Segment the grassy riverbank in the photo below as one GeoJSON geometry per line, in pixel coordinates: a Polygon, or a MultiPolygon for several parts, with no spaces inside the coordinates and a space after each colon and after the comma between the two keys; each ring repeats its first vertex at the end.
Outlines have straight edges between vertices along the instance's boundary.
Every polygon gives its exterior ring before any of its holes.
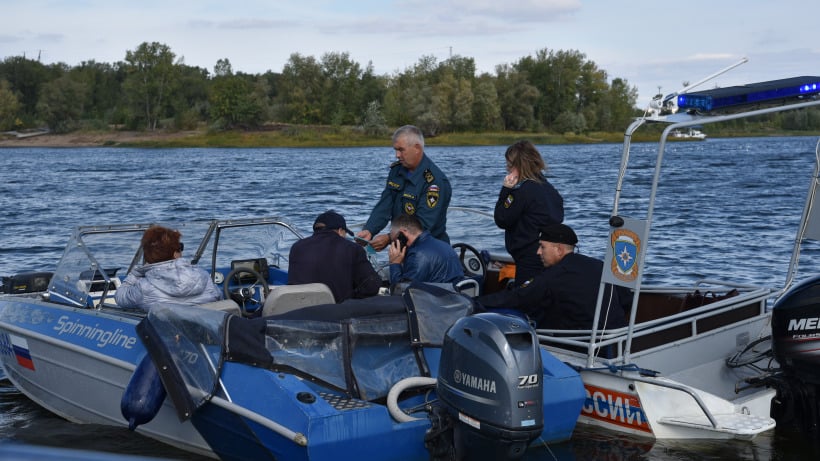
{"type": "MultiPolygon", "coordinates": [[[[127,131],[117,130],[95,131],[81,131],[64,134],[45,134],[21,138],[0,135],[0,147],[76,147],[93,146],[167,148],[218,147],[359,147],[374,146],[381,147],[389,145],[390,132],[377,136],[369,136],[353,127],[285,125],[272,125],[259,130],[209,131],[205,129],[186,131],[127,131]]],[[[623,132],[599,133],[588,133],[583,135],[521,132],[464,133],[451,133],[425,138],[428,146],[461,145],[508,145],[520,139],[528,139],[537,145],[552,144],[617,143],[623,142],[623,132]]],[[[818,132],[787,132],[768,130],[760,130],[753,132],[707,131],[710,137],[767,136],[787,136],[818,135],[818,132]]],[[[660,126],[637,132],[632,142],[656,141],[659,137],[660,126]]]]}

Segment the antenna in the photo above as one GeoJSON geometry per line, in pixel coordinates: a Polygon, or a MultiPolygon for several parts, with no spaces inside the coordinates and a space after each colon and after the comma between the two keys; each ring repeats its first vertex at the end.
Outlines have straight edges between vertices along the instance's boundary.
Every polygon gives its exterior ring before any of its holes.
{"type": "Polygon", "coordinates": [[[676,92],[668,95],[663,99],[664,103],[668,101],[677,97],[678,95],[686,93],[698,86],[723,74],[749,61],[747,57],[743,57],[741,60],[702,79],[688,86],[687,86],[676,92]]]}
{"type": "Polygon", "coordinates": [[[743,57],[739,61],[716,72],[690,85],[685,87],[678,91],[667,95],[661,99],[653,99],[650,103],[647,112],[656,116],[665,113],[676,113],[678,109],[677,104],[677,97],[690,91],[696,87],[745,63],[748,62],[748,57],[743,57]]]}

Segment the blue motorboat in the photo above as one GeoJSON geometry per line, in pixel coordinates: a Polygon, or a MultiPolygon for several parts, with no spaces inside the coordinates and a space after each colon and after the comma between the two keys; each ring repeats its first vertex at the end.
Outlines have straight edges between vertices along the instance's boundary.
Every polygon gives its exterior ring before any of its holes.
{"type": "Polygon", "coordinates": [[[536,333],[523,318],[495,313],[474,313],[471,299],[454,291],[423,284],[412,284],[399,295],[383,295],[334,305],[326,287],[319,284],[288,285],[285,252],[301,234],[279,217],[187,223],[161,223],[181,231],[193,263],[207,268],[227,299],[206,305],[164,305],[146,312],[118,307],[113,297],[123,277],[141,261],[140,236],[151,224],[84,226],[76,230],[53,274],[29,273],[6,279],[0,301],[0,361],[13,384],[39,405],[74,422],[125,426],[178,448],[223,459],[387,460],[469,458],[512,459],[522,457],[530,446],[569,440],[586,395],[579,374],[539,346],[536,333]]]}

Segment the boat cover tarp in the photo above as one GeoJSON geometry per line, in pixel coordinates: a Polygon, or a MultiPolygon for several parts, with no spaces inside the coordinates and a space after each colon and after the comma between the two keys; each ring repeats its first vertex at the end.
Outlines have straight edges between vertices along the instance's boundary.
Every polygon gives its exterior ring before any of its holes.
{"type": "Polygon", "coordinates": [[[419,349],[423,346],[440,348],[447,330],[457,319],[472,313],[472,301],[463,295],[424,284],[414,284],[400,296],[381,296],[335,304],[307,307],[272,317],[248,319],[202,308],[168,305],[152,309],[137,329],[161,376],[164,385],[182,420],[187,419],[216,392],[224,360],[303,376],[327,388],[355,398],[371,401],[384,399],[393,385],[406,377],[430,375],[419,349]]]}

